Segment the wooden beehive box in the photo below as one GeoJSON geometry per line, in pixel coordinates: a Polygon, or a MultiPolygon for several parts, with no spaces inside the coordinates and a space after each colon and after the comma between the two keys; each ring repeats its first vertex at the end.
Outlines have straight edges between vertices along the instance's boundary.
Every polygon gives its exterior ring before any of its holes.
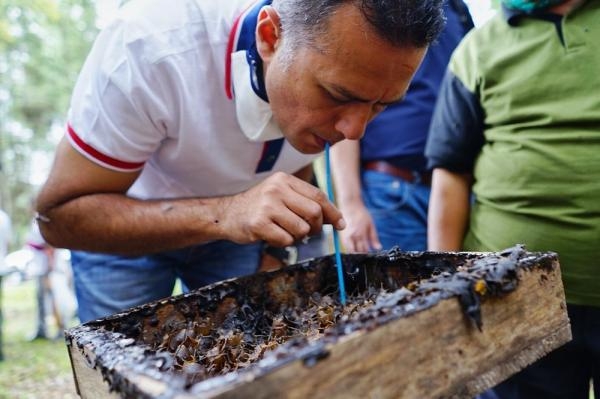
{"type": "Polygon", "coordinates": [[[148,304],[67,330],[66,339],[78,392],[84,398],[312,398],[469,398],[501,381],[571,339],[558,258],[555,253],[531,253],[517,246],[498,253],[413,253],[394,250],[370,255],[344,255],[345,280],[349,303],[344,308],[338,303],[337,279],[334,256],[314,259],[277,271],[228,280],[189,293],[148,304]],[[316,328],[307,333],[304,317],[316,321],[316,328]],[[283,339],[282,328],[289,336],[283,339]]]}

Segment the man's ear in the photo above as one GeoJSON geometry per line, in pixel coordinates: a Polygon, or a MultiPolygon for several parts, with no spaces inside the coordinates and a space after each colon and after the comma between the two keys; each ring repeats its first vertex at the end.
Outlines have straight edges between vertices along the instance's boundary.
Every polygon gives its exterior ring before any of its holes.
{"type": "Polygon", "coordinates": [[[256,41],[258,53],[264,62],[269,62],[272,58],[276,50],[281,39],[281,33],[280,18],[276,10],[270,6],[264,6],[259,13],[256,31],[256,41]]]}

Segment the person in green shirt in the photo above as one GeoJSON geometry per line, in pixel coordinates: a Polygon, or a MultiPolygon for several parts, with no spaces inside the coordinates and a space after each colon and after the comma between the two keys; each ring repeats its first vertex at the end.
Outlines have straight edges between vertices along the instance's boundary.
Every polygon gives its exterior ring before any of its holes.
{"type": "Polygon", "coordinates": [[[600,25],[600,0],[503,0],[503,11],[483,26],[470,33],[453,53],[432,122],[426,149],[429,167],[433,169],[428,228],[428,249],[436,250],[498,251],[522,242],[528,250],[558,252],[574,340],[482,395],[489,398],[588,398],[592,379],[596,397],[600,397],[600,217],[600,25]]]}

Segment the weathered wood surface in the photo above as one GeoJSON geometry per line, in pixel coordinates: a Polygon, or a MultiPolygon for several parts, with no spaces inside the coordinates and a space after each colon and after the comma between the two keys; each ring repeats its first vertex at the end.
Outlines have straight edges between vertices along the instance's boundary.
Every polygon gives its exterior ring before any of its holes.
{"type": "Polygon", "coordinates": [[[107,384],[102,378],[97,369],[93,368],[87,363],[83,353],[78,350],[73,350],[73,348],[69,346],[69,355],[75,379],[76,392],[83,398],[96,398],[115,399],[120,397],[120,395],[116,393],[109,393],[107,384]]]}
{"type": "MultiPolygon", "coordinates": [[[[308,366],[300,357],[268,373],[245,379],[237,378],[226,384],[216,383],[213,390],[198,392],[174,389],[168,382],[156,380],[133,369],[118,370],[124,382],[138,387],[138,397],[156,398],[161,397],[184,399],[198,398],[330,398],[470,398],[503,380],[571,339],[570,327],[567,315],[558,261],[554,261],[552,268],[538,267],[518,269],[519,284],[516,289],[504,296],[485,298],[480,307],[483,323],[481,332],[465,315],[457,298],[444,299],[432,307],[371,329],[358,330],[327,346],[327,356],[308,366]]],[[[119,397],[114,393],[109,393],[108,383],[103,381],[98,364],[95,369],[89,366],[76,345],[69,345],[74,372],[80,394],[84,398],[108,398],[119,397]]]]}
{"type": "Polygon", "coordinates": [[[329,357],[311,368],[304,366],[301,361],[215,397],[222,398],[252,397],[257,399],[278,397],[297,398],[437,398],[470,398],[501,381],[570,339],[570,326],[565,310],[563,291],[559,273],[543,273],[539,270],[521,272],[519,288],[503,298],[494,298],[482,304],[483,328],[481,332],[466,319],[456,298],[444,300],[433,308],[390,323],[371,332],[362,332],[346,338],[332,348],[329,357]]]}

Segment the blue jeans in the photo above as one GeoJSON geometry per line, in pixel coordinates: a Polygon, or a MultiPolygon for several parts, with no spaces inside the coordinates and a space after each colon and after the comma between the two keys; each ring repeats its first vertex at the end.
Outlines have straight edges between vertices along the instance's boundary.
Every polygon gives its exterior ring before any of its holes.
{"type": "Polygon", "coordinates": [[[374,221],[383,249],[389,249],[397,245],[403,250],[410,250],[421,251],[427,248],[427,213],[430,191],[430,187],[418,182],[410,183],[393,176],[380,172],[367,170],[362,172],[362,193],[363,199],[374,221]]]}
{"type": "Polygon", "coordinates": [[[216,241],[201,245],[139,257],[131,257],[76,251],[72,251],[71,258],[76,295],[78,303],[78,316],[82,323],[109,315],[142,304],[167,297],[171,295],[177,278],[181,279],[184,292],[222,280],[254,273],[257,269],[263,244],[240,245],[227,241],[216,241]]]}
{"type": "Polygon", "coordinates": [[[570,319],[573,340],[544,357],[530,366],[491,389],[478,396],[479,399],[589,399],[590,380],[593,380],[595,398],[600,398],[600,307],[573,305],[567,305],[568,314],[570,319]]]}

